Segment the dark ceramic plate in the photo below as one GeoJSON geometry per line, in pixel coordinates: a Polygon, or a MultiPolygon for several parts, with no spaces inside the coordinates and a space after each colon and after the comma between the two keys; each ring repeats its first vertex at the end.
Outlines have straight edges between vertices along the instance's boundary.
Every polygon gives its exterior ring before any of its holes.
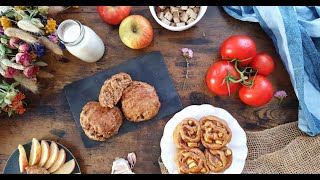
{"type": "MultiPolygon", "coordinates": [[[[17,148],[11,155],[8,160],[6,164],[4,169],[3,174],[26,174],[26,172],[20,173],[19,162],[19,151],[17,148]]],[[[67,148],[60,144],[56,142],[57,146],[58,144],[59,149],[64,149],[66,153],[66,161],[64,162],[68,162],[70,160],[74,159],[76,164],[72,174],[81,174],[80,167],[77,161],[73,155],[67,148]]],[[[28,160],[29,160],[29,158],[32,142],[30,142],[23,145],[25,149],[28,160]]],[[[51,141],[47,140],[47,141],[50,147],[51,141]]]]}
{"type": "Polygon", "coordinates": [[[65,94],[76,124],[81,133],[81,137],[86,148],[91,148],[97,146],[101,143],[110,142],[112,138],[136,130],[142,126],[144,126],[163,118],[169,115],[173,114],[182,109],[182,105],[168,70],[163,58],[160,52],[153,52],[129,60],[125,63],[119,65],[105,70],[87,78],[72,83],[64,87],[65,94]],[[156,90],[160,100],[161,104],[160,110],[156,116],[150,120],[137,123],[124,120],[122,125],[119,130],[118,134],[114,135],[103,142],[92,140],[85,135],[80,123],[80,114],[84,105],[90,101],[98,101],[100,90],[105,80],[111,77],[111,76],[121,72],[129,73],[133,80],[145,82],[153,86],[156,90]]]}

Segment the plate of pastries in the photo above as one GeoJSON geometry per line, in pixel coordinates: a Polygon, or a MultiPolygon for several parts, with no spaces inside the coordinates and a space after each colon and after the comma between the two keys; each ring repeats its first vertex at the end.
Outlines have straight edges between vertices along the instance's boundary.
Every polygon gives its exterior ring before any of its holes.
{"type": "Polygon", "coordinates": [[[223,109],[206,104],[201,105],[192,105],[185,108],[173,116],[167,123],[160,143],[161,151],[161,158],[164,165],[170,174],[240,174],[244,167],[248,151],[246,134],[237,121],[230,113],[223,109]]]}

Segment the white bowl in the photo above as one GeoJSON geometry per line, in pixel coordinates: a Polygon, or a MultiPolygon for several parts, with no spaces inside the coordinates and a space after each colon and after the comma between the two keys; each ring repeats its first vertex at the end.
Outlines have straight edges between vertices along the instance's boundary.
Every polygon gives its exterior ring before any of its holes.
{"type": "Polygon", "coordinates": [[[157,16],[155,11],[155,7],[153,6],[149,6],[150,11],[154,19],[163,27],[169,30],[174,31],[182,31],[190,28],[196,24],[204,15],[207,9],[207,6],[200,6],[200,10],[197,17],[193,23],[192,21],[192,23],[185,26],[176,27],[172,26],[170,26],[162,22],[157,16]]]}

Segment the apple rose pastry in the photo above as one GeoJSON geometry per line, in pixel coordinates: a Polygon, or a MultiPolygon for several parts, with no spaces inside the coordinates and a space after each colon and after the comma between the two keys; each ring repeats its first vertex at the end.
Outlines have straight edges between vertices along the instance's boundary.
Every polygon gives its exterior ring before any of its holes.
{"type": "Polygon", "coordinates": [[[209,170],[207,166],[206,159],[204,154],[200,149],[196,148],[191,148],[193,149],[181,149],[176,152],[176,165],[178,170],[180,174],[206,174],[210,171],[209,170]]]}
{"type": "Polygon", "coordinates": [[[206,116],[200,119],[201,133],[201,141],[204,146],[209,149],[219,149],[225,146],[226,146],[226,144],[230,142],[232,137],[232,134],[230,129],[225,121],[215,116],[206,116]]]}
{"type": "Polygon", "coordinates": [[[176,126],[176,127],[173,134],[174,145],[175,144],[177,148],[182,148],[186,149],[195,148],[200,146],[201,130],[199,121],[193,118],[187,118],[183,120],[176,126]]]}
{"type": "Polygon", "coordinates": [[[223,149],[217,150],[207,149],[205,150],[205,154],[207,165],[210,171],[218,173],[218,172],[222,172],[226,170],[231,165],[232,161],[232,150],[226,147],[221,148],[223,149]]]}

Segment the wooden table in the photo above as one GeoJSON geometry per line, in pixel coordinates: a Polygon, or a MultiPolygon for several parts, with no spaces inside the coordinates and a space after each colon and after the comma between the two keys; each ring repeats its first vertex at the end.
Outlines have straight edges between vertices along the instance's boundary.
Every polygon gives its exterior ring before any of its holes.
{"type": "Polygon", "coordinates": [[[58,61],[48,54],[44,57],[50,66],[45,70],[55,75],[54,79],[40,79],[41,93],[36,95],[27,92],[28,110],[23,116],[17,116],[9,118],[2,116],[0,120],[0,172],[2,172],[11,153],[16,149],[18,144],[29,142],[32,138],[53,140],[63,144],[73,152],[79,163],[83,173],[110,173],[113,160],[117,157],[125,157],[130,152],[135,152],[137,156],[137,163],[134,169],[135,173],[161,173],[157,161],[161,151],[159,146],[165,124],[172,116],[159,120],[152,124],[113,139],[97,148],[86,149],[83,144],[63,92],[63,87],[71,82],[79,80],[124,62],[131,58],[153,51],[161,51],[164,56],[166,63],[184,107],[194,104],[202,104],[206,103],[226,109],[234,116],[245,130],[256,131],[274,127],[281,124],[297,120],[298,102],[294,92],[288,74],[275,50],[271,40],[257,23],[242,22],[231,17],[220,7],[209,7],[205,15],[197,25],[188,30],[180,32],[171,32],[161,27],[153,18],[148,7],[132,7],[132,14],[139,14],[145,16],[151,23],[154,29],[154,40],[150,46],[141,50],[133,50],[126,47],[121,41],[118,34],[118,26],[110,26],[100,19],[94,6],[71,9],[56,17],[57,21],[61,22],[65,19],[75,19],[92,28],[103,40],[107,49],[105,56],[96,63],[90,64],[81,61],[65,51],[65,61],[58,61]],[[242,103],[236,93],[230,96],[216,96],[209,91],[205,83],[205,74],[209,67],[219,56],[220,45],[229,36],[239,34],[250,36],[256,43],[258,51],[269,53],[275,61],[275,71],[269,77],[273,84],[275,90],[285,90],[288,96],[280,107],[275,97],[267,105],[259,107],[251,107],[242,103]],[[184,90],[182,88],[186,67],[185,61],[181,54],[181,47],[191,48],[194,52],[194,57],[191,61],[190,68],[190,77],[184,90]]]}

